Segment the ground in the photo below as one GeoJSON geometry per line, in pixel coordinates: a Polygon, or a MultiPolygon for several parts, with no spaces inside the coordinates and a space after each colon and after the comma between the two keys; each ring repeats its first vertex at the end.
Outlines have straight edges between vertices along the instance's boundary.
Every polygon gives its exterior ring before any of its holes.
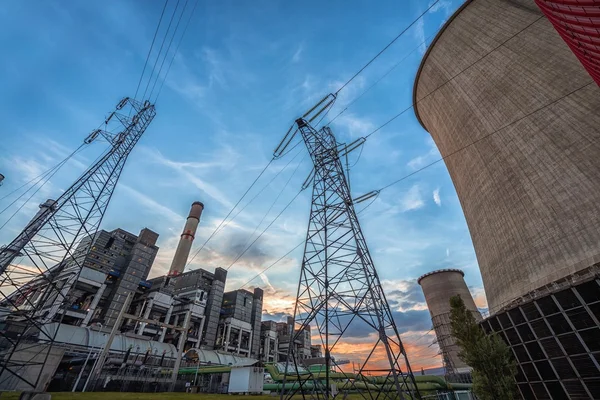
{"type": "MultiPolygon", "coordinates": [[[[275,400],[277,397],[267,395],[255,396],[231,395],[207,394],[166,393],[135,393],[103,392],[75,393],[68,392],[61,392],[57,393],[52,393],[52,400],[163,400],[231,400],[239,399],[254,400],[275,400]]],[[[0,400],[18,400],[20,394],[7,392],[0,395],[0,400]]]]}

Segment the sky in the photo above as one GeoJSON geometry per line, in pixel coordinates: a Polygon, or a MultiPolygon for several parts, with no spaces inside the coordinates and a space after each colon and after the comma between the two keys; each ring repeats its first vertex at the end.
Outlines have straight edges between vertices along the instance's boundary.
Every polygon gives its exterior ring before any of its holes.
{"type": "MultiPolygon", "coordinates": [[[[145,226],[159,233],[159,252],[149,277],[167,272],[192,201],[199,200],[206,204],[192,254],[205,242],[267,163],[292,122],[325,95],[336,90],[430,5],[422,1],[369,1],[337,2],[199,1],[181,46],[168,55],[175,58],[156,103],[157,115],[130,156],[101,227],[105,230],[121,228],[136,234],[145,226]]],[[[64,159],[106,117],[122,97],[134,95],[164,2],[133,0],[100,2],[28,1],[4,3],[0,9],[0,48],[4,59],[0,66],[0,172],[6,176],[0,191],[0,231],[0,243],[10,243],[45,199],[59,196],[104,149],[102,142],[86,146],[28,201],[5,195],[64,159]]],[[[414,368],[440,366],[425,300],[416,280],[422,274],[441,268],[460,268],[479,308],[486,309],[485,295],[471,239],[453,184],[443,163],[439,163],[381,192],[372,204],[357,204],[361,225],[414,368]]],[[[227,290],[258,287],[265,289],[264,318],[279,320],[292,311],[302,255],[302,245],[266,272],[260,273],[305,239],[310,207],[310,189],[306,189],[238,261],[233,262],[299,191],[312,166],[305,147],[302,143],[284,157],[273,162],[232,215],[238,215],[209,241],[187,268],[229,268],[227,290]]],[[[415,75],[426,47],[448,17],[460,6],[461,0],[441,0],[341,92],[327,119],[336,115],[374,83],[381,80],[330,124],[339,142],[349,142],[364,136],[410,105],[415,75]]],[[[409,111],[368,138],[363,148],[349,155],[351,190],[355,197],[382,187],[440,158],[432,139],[409,111]]],[[[355,359],[372,338],[358,334],[338,349],[337,357],[355,359]]],[[[167,24],[177,2],[169,0],[150,64],[154,61],[167,24]]],[[[141,87],[151,80],[147,68],[141,87]]]]}

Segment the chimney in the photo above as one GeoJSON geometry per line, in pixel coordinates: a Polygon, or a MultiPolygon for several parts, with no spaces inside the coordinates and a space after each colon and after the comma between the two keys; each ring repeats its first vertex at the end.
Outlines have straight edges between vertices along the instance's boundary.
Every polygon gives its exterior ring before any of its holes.
{"type": "Polygon", "coordinates": [[[196,232],[197,227],[204,207],[203,203],[197,201],[193,203],[177,248],[169,272],[168,277],[176,276],[182,273],[187,261],[196,232]]]}

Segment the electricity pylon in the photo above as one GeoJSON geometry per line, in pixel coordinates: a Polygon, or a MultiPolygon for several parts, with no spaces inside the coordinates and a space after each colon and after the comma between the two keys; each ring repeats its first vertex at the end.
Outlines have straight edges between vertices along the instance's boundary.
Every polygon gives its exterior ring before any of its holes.
{"type": "Polygon", "coordinates": [[[0,391],[16,384],[44,392],[48,374],[44,368],[52,357],[52,350],[58,329],[51,331],[44,329],[44,325],[51,322],[60,322],[69,305],[68,292],[77,282],[90,246],[78,250],[78,245],[83,238],[92,238],[96,235],[128,156],[156,114],[154,105],[149,102],[140,102],[126,97],[117,104],[116,108],[104,122],[104,129],[93,130],[84,141],[85,145],[103,137],[109,144],[108,149],[67,189],[54,201],[45,202],[44,207],[12,242],[0,250],[0,305],[9,311],[8,321],[20,329],[13,331],[0,330],[0,391]],[[59,276],[69,278],[59,281],[55,278],[59,276]]]}
{"type": "MultiPolygon", "coordinates": [[[[347,179],[340,158],[340,148],[331,130],[327,126],[316,131],[305,118],[297,119],[295,132],[300,132],[314,164],[312,176],[313,187],[311,211],[301,270],[294,315],[294,323],[291,329],[284,383],[280,397],[289,399],[295,395],[317,399],[331,399],[335,391],[359,393],[366,399],[416,399],[419,395],[407,356],[372,260],[356,214],[347,179]],[[339,346],[350,344],[344,341],[349,337],[371,337],[373,345],[364,354],[364,361],[357,373],[345,372],[335,365],[332,355],[339,346]],[[317,330],[324,351],[325,367],[317,372],[303,368],[302,358],[310,357],[299,345],[312,327],[317,330]],[[291,389],[285,389],[287,380],[291,389]]],[[[280,154],[291,141],[290,131],[276,152],[280,154]]]]}

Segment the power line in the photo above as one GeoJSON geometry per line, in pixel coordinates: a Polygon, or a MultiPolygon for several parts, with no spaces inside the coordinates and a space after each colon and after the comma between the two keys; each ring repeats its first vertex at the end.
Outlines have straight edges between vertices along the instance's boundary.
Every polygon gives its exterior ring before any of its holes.
{"type": "MultiPolygon", "coordinates": [[[[469,144],[458,149],[431,163],[386,185],[378,190],[380,192],[432,166],[474,145],[500,131],[540,111],[545,108],[550,106],[593,83],[588,83],[564,95],[550,103],[545,105],[510,123],[505,125],[498,129],[480,138],[469,144]]],[[[291,250],[268,267],[263,270],[249,281],[241,287],[245,286],[265,272],[269,270],[288,255],[302,245],[305,241],[302,241],[291,250]]],[[[375,200],[374,200],[360,211],[359,214],[365,211],[375,200]]]]}
{"type": "Polygon", "coordinates": [[[154,45],[163,17],[166,8],[169,0],[165,0],[165,2],[157,25],[151,45],[146,58],[145,62],[135,93],[134,98],[137,98],[137,96],[147,65],[154,45]]]}
{"type": "Polygon", "coordinates": [[[592,84],[593,83],[588,83],[566,94],[543,106],[538,108],[515,120],[505,125],[460,148],[428,164],[427,165],[388,184],[378,190],[382,191],[436,164],[474,145],[508,127],[523,120],[536,113],[548,107],[553,105],[574,93],[592,84]]]}
{"type": "Polygon", "coordinates": [[[235,204],[213,232],[211,234],[201,246],[187,262],[185,266],[187,267],[195,258],[199,253],[213,237],[231,214],[240,203],[245,197],[268,168],[273,163],[274,159],[271,159],[267,164],[261,171],[251,184],[246,190],[241,197],[235,204]]]}
{"type": "Polygon", "coordinates": [[[436,0],[422,13],[412,22],[378,53],[368,62],[356,73],[338,89],[335,93],[336,95],[342,90],[350,83],[361,73],[382,54],[394,43],[409,29],[430,10],[440,1],[436,0]]]}
{"type": "Polygon", "coordinates": [[[524,31],[541,19],[545,16],[541,16],[517,32],[483,55],[478,59],[466,67],[446,81],[431,92],[426,95],[397,114],[374,130],[364,137],[367,138],[380,130],[399,117],[409,110],[413,108],[418,104],[433,94],[462,74],[467,70],[471,68],[493,52],[524,31]]]}
{"type": "Polygon", "coordinates": [[[172,35],[167,48],[159,69],[156,80],[154,82],[148,98],[151,98],[155,88],[156,84],[160,78],[161,73],[165,62],[169,54],[170,49],[177,32],[183,16],[187,7],[189,0],[186,0],[172,35]]]}
{"type": "Polygon", "coordinates": [[[269,224],[245,249],[225,270],[228,270],[253,246],[264,234],[278,219],[289,207],[303,191],[299,191],[288,203],[280,212],[269,224]]]}
{"type": "Polygon", "coordinates": [[[325,126],[329,126],[333,122],[359,100],[368,92],[375,86],[384,79],[404,61],[422,46],[427,43],[428,40],[432,38],[432,36],[430,36],[427,38],[412,50],[396,63],[384,74],[365,90],[344,107],[335,117],[328,122],[325,126]]]}
{"type": "MultiPolygon", "coordinates": [[[[0,227],[0,230],[4,228],[25,205],[46,185],[49,181],[73,155],[74,155],[86,144],[82,144],[59,164],[50,174],[46,175],[45,179],[41,185],[34,191],[0,227]]],[[[5,211],[23,196],[26,192],[21,196],[16,199],[0,212],[1,215],[5,211]]],[[[36,184],[40,182],[38,181],[36,184]]]]}
{"type": "MultiPolygon", "coordinates": [[[[1,200],[7,197],[13,193],[28,185],[35,180],[37,180],[32,187],[28,189],[15,199],[3,209],[0,211],[0,215],[2,214],[19,200],[23,197],[34,187],[39,184],[42,180],[46,179],[43,183],[39,188],[35,190],[34,194],[46,184],[50,178],[56,174],[75,154],[82,150],[82,148],[87,144],[82,144],[65,158],[57,164],[48,170],[34,178],[5,196],[1,200]]],[[[25,202],[0,228],[2,228],[13,218],[16,213],[21,210],[24,205],[30,200],[33,195],[32,194],[25,202]]]]}
{"type": "MultiPolygon", "coordinates": [[[[248,243],[262,224],[273,208],[283,193],[298,170],[303,160],[301,160],[296,167],[290,176],[273,201],[270,206],[261,219],[257,225],[245,244],[245,247],[248,243]]],[[[227,269],[228,269],[237,261],[241,258],[252,245],[256,240],[236,257],[235,261],[231,263],[227,269]]],[[[269,226],[274,222],[273,221],[269,226]]]]}
{"type": "Polygon", "coordinates": [[[171,67],[184,37],[187,31],[189,24],[197,6],[199,0],[196,0],[196,1],[187,21],[186,25],[180,38],[177,46],[174,52],[164,77],[155,98],[155,104],[162,90],[164,84],[171,69],[171,67]]]}
{"type": "Polygon", "coordinates": [[[145,89],[142,98],[145,98],[148,89],[157,64],[161,54],[171,26],[180,2],[182,0],[178,0],[173,12],[169,21],[169,25],[168,25],[156,58],[151,71],[150,77],[148,81],[145,89]]]}

